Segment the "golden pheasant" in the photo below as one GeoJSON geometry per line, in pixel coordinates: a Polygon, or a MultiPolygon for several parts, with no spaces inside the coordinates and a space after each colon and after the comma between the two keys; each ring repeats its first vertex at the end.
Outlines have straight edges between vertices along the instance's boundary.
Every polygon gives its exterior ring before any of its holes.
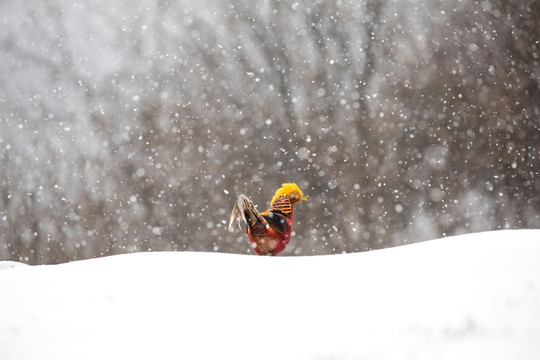
{"type": "Polygon", "coordinates": [[[276,255],[285,249],[289,242],[291,237],[293,217],[293,205],[302,200],[307,200],[298,186],[293,183],[284,183],[280,189],[278,189],[271,201],[270,208],[268,211],[259,213],[249,198],[242,194],[240,194],[231,214],[229,225],[229,231],[232,231],[232,225],[235,219],[238,217],[239,226],[242,219],[246,225],[246,229],[251,245],[258,255],[276,255]]]}

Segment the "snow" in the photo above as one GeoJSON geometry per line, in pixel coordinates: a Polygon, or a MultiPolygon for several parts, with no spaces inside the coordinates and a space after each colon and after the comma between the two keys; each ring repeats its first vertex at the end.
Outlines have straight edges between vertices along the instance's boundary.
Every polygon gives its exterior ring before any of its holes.
{"type": "Polygon", "coordinates": [[[539,359],[540,353],[540,230],[506,230],[465,235],[387,249],[353,254],[304,257],[264,257],[211,253],[181,252],[161,252],[121,255],[56,265],[26,266],[11,262],[0,262],[0,359],[25,359],[298,359],[539,359]]]}

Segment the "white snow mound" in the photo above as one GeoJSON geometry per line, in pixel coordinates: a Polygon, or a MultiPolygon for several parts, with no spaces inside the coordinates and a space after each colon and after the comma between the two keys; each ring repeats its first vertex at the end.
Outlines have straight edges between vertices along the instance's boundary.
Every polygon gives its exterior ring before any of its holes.
{"type": "Polygon", "coordinates": [[[306,257],[263,257],[210,253],[139,253],[47,266],[19,266],[0,262],[0,359],[273,359],[540,359],[540,230],[510,230],[466,235],[376,251],[356,254],[306,257]]]}

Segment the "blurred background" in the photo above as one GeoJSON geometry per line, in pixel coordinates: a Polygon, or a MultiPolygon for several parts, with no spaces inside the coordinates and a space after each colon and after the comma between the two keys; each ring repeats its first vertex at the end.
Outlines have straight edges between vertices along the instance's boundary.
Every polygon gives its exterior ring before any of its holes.
{"type": "Polygon", "coordinates": [[[0,260],[15,260],[33,264],[55,263],[136,251],[208,251],[253,254],[243,231],[229,233],[226,228],[235,199],[241,192],[249,196],[263,212],[281,182],[297,182],[310,200],[295,207],[295,234],[284,255],[307,255],[365,251],[457,234],[497,229],[540,228],[540,2],[516,0],[438,0],[294,1],[262,0],[217,1],[205,0],[115,0],[84,2],[53,0],[44,2],[0,1],[0,260]]]}

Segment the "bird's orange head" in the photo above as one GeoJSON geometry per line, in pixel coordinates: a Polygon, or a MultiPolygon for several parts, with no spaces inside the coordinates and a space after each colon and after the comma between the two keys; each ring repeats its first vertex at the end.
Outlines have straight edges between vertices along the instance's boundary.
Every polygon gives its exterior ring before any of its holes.
{"type": "Polygon", "coordinates": [[[271,204],[272,204],[280,197],[284,196],[285,194],[289,199],[292,205],[302,200],[308,200],[303,194],[299,187],[294,183],[283,183],[281,187],[276,192],[272,199],[271,204]]]}

